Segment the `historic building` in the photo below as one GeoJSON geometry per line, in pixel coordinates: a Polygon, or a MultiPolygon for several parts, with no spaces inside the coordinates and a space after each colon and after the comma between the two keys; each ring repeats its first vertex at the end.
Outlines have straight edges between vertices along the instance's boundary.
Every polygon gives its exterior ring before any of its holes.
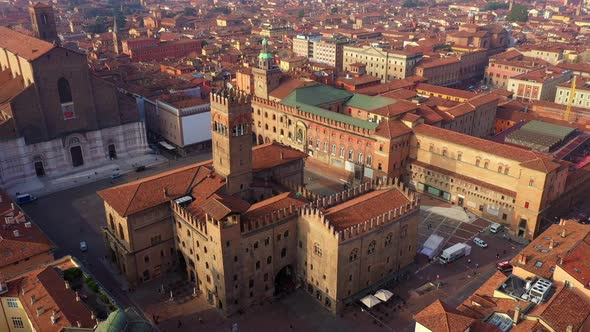
{"type": "Polygon", "coordinates": [[[367,74],[378,77],[384,82],[390,81],[394,79],[404,79],[414,74],[414,68],[422,58],[423,54],[419,52],[415,53],[404,51],[390,51],[381,49],[371,46],[363,46],[359,47],[346,45],[343,48],[343,71],[351,71],[351,65],[361,63],[366,65],[366,70],[367,74]]]}
{"type": "Polygon", "coordinates": [[[347,304],[400,274],[413,261],[417,247],[418,203],[414,195],[396,181],[373,181],[332,196],[319,199],[302,187],[304,153],[277,143],[263,144],[252,148],[252,110],[250,96],[233,90],[217,92],[211,95],[212,160],[105,190],[98,194],[105,200],[107,224],[104,228],[105,241],[113,259],[131,283],[140,283],[160,275],[181,261],[188,277],[205,296],[210,303],[230,314],[271,297],[277,292],[293,288],[296,283],[302,285],[329,310],[337,313],[347,304]]]}
{"type": "Polygon", "coordinates": [[[133,99],[118,92],[114,86],[91,74],[84,55],[45,41],[25,35],[4,27],[0,27],[0,138],[0,186],[11,187],[44,176],[54,177],[80,169],[89,169],[106,163],[115,158],[124,158],[145,153],[147,146],[144,127],[133,99]]]}
{"type": "Polygon", "coordinates": [[[474,213],[507,226],[515,235],[531,239],[539,233],[540,229],[542,212],[553,203],[565,192],[568,167],[550,156],[525,149],[478,138],[424,124],[419,124],[414,127],[410,148],[410,161],[407,166],[408,180],[411,186],[415,189],[443,199],[455,205],[467,208],[474,213]]]}

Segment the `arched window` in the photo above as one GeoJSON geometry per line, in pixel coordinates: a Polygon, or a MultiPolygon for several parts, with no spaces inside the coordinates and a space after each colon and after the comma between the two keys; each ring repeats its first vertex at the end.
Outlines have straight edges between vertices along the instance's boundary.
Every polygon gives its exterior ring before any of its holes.
{"type": "Polygon", "coordinates": [[[354,248],[351,252],[349,257],[349,261],[352,262],[357,260],[358,256],[358,250],[359,252],[358,248],[354,248]]]}
{"type": "Polygon", "coordinates": [[[376,242],[374,239],[369,245],[367,250],[367,254],[373,254],[375,251],[376,246],[376,242]]]}
{"type": "Polygon", "coordinates": [[[314,243],[314,254],[315,254],[320,257],[322,256],[322,251],[320,246],[318,242],[314,243]]]}
{"type": "Polygon", "coordinates": [[[351,150],[349,150],[348,157],[349,161],[353,161],[354,156],[354,152],[351,148],[351,150]]]}
{"type": "Polygon", "coordinates": [[[387,247],[391,245],[392,241],[392,233],[388,233],[385,239],[384,246],[387,247]]]}
{"type": "Polygon", "coordinates": [[[69,82],[63,77],[58,80],[58,91],[61,105],[62,104],[72,102],[72,96],[70,87],[69,82]]]}
{"type": "Polygon", "coordinates": [[[367,166],[370,167],[372,166],[372,157],[371,155],[367,155],[366,162],[367,166]]]}
{"type": "Polygon", "coordinates": [[[363,160],[364,161],[362,152],[359,152],[358,154],[358,158],[357,160],[359,164],[363,164],[363,160]]]}
{"type": "Polygon", "coordinates": [[[122,225],[120,224],[118,224],[119,236],[123,241],[125,238],[122,225]]]}
{"type": "Polygon", "coordinates": [[[303,132],[301,128],[300,127],[297,131],[297,138],[296,136],[297,142],[301,143],[303,139],[303,132]]]}

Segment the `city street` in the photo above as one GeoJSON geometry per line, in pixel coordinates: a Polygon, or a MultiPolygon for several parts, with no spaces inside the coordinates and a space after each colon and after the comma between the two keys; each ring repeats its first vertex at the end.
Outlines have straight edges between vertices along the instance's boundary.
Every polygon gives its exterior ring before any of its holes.
{"type": "Polygon", "coordinates": [[[104,259],[106,252],[101,230],[105,222],[103,203],[96,192],[107,188],[111,186],[128,182],[194,163],[210,159],[210,153],[204,153],[152,166],[139,173],[133,172],[127,173],[114,180],[101,180],[41,197],[37,201],[21,206],[25,211],[42,229],[57,246],[55,256],[72,255],[79,259],[84,265],[113,296],[124,307],[134,305],[122,288],[120,278],[105,263],[104,259]],[[83,253],[79,248],[80,241],[87,241],[88,251],[83,253]]]}

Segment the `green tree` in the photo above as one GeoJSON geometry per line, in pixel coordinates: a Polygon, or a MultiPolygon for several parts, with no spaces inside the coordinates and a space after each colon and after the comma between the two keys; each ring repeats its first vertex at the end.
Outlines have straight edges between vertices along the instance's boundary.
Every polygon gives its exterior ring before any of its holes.
{"type": "Polygon", "coordinates": [[[512,9],[509,13],[506,18],[507,21],[516,22],[526,22],[528,19],[528,9],[526,6],[514,3],[512,9]]]}
{"type": "Polygon", "coordinates": [[[298,11],[298,18],[303,18],[305,14],[303,9],[302,9],[298,11]]]}
{"type": "Polygon", "coordinates": [[[485,5],[483,9],[483,10],[487,11],[491,11],[499,9],[507,9],[509,8],[509,4],[508,3],[494,2],[490,2],[485,5]]]}

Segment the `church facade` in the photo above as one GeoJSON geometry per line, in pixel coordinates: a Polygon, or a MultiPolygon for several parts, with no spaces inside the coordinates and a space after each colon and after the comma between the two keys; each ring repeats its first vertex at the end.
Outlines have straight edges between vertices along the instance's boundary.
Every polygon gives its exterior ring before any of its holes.
{"type": "MultiPolygon", "coordinates": [[[[114,86],[92,75],[88,68],[85,55],[61,47],[57,44],[25,35],[4,27],[0,28],[0,187],[15,188],[20,184],[44,177],[54,177],[107,164],[110,160],[145,154],[147,150],[146,133],[133,99],[118,92],[114,86]]],[[[36,20],[34,26],[36,35],[53,38],[55,28],[51,6],[37,4],[30,7],[31,14],[36,20]]]]}

